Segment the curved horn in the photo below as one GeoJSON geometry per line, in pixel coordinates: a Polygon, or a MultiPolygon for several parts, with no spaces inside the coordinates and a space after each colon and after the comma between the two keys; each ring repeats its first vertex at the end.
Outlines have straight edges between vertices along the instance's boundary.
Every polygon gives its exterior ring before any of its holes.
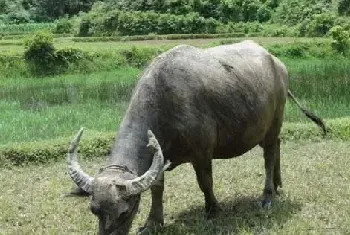
{"type": "Polygon", "coordinates": [[[80,139],[83,133],[83,129],[82,127],[71,143],[69,148],[68,151],[67,157],[68,169],[68,173],[74,182],[82,189],[86,192],[90,194],[92,189],[91,188],[92,183],[94,179],[94,178],[85,173],[81,168],[78,162],[77,157],[77,148],[79,144],[80,139]]]}
{"type": "Polygon", "coordinates": [[[170,165],[170,161],[165,164],[164,163],[164,157],[160,146],[156,138],[150,129],[147,134],[148,134],[149,142],[147,146],[150,150],[154,152],[153,160],[151,165],[148,171],[143,174],[143,175],[132,180],[127,180],[125,185],[126,185],[127,192],[131,194],[138,194],[149,189],[154,182],[170,165]]]}

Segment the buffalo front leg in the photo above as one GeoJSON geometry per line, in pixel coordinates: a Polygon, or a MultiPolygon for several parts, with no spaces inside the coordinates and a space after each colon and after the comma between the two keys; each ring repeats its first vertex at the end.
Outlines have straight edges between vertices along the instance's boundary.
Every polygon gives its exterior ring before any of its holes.
{"type": "Polygon", "coordinates": [[[164,175],[162,175],[151,187],[151,194],[152,200],[151,205],[151,209],[146,222],[144,226],[139,229],[139,233],[137,233],[143,235],[146,234],[153,234],[160,228],[164,225],[163,207],[163,203],[164,181],[164,175]]]}
{"type": "Polygon", "coordinates": [[[209,161],[205,161],[198,163],[194,163],[193,166],[195,170],[198,183],[200,188],[204,194],[205,200],[205,208],[208,220],[209,219],[214,218],[220,210],[220,208],[217,201],[213,191],[212,165],[211,160],[207,160],[209,161]]]}
{"type": "Polygon", "coordinates": [[[263,203],[262,203],[264,208],[269,209],[271,205],[271,201],[276,189],[275,186],[277,186],[278,180],[280,180],[280,176],[279,159],[277,165],[277,157],[279,157],[279,154],[277,154],[277,150],[279,149],[277,141],[273,143],[268,145],[264,145],[264,149],[265,171],[265,179],[264,198],[263,203]]]}

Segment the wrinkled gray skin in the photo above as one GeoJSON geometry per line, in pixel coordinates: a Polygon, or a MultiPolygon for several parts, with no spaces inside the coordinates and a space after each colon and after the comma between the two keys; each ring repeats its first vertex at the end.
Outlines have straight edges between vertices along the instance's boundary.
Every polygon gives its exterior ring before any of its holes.
{"type": "Polygon", "coordinates": [[[75,152],[81,133],[72,145],[68,157],[70,174],[79,187],[78,192],[86,192],[91,195],[91,210],[99,219],[99,235],[128,234],[133,219],[138,208],[141,192],[151,188],[152,198],[152,207],[142,232],[164,224],[162,199],[164,187],[163,178],[163,170],[167,168],[164,164],[168,159],[171,163],[170,170],[181,164],[190,162],[195,170],[199,186],[205,196],[205,209],[209,218],[214,216],[220,210],[213,190],[212,167],[212,159],[227,159],[241,155],[257,145],[261,146],[264,152],[266,180],[265,181],[263,206],[269,207],[273,195],[282,184],[280,169],[280,141],[279,136],[282,124],[286,99],[288,95],[299,105],[288,89],[288,76],[286,68],[283,63],[251,40],[235,44],[210,48],[205,50],[186,45],[178,46],[164,53],[155,59],[143,74],[136,88],[125,116],[121,125],[107,165],[93,178],[83,173],[76,160],[75,152]]]}

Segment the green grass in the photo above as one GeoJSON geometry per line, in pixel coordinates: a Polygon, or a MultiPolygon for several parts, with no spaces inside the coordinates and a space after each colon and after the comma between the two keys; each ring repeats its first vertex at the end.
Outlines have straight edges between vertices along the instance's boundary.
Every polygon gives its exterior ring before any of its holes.
{"type": "MultiPolygon", "coordinates": [[[[305,142],[304,144],[290,142],[282,145],[282,155],[281,165],[284,187],[281,195],[273,203],[272,209],[267,212],[260,208],[261,195],[264,182],[264,166],[261,148],[257,148],[239,158],[230,160],[214,160],[214,191],[223,210],[214,221],[207,221],[204,217],[204,198],[198,187],[193,169],[188,165],[182,165],[174,170],[166,173],[165,180],[166,185],[164,198],[165,214],[165,228],[158,234],[201,234],[205,235],[218,234],[338,234],[350,234],[350,220],[349,203],[350,189],[349,184],[350,172],[348,168],[350,161],[349,155],[350,145],[346,142],[323,141],[316,143],[305,142]]],[[[55,164],[41,165],[31,165],[24,167],[1,168],[0,173],[1,182],[0,207],[0,234],[96,234],[97,220],[90,212],[88,208],[89,203],[87,198],[63,198],[62,194],[69,191],[72,184],[70,178],[66,173],[67,169],[65,162],[61,161],[55,164]]],[[[135,233],[137,227],[141,226],[145,220],[150,207],[150,194],[147,190],[143,195],[139,213],[134,221],[131,235],[135,233]]],[[[89,162],[83,161],[82,165],[88,173],[95,174],[105,161],[99,158],[89,162]]]]}

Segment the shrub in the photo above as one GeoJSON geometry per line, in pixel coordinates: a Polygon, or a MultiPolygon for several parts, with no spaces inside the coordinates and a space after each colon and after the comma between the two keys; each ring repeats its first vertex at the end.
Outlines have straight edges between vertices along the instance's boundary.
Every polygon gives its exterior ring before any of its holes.
{"type": "Polygon", "coordinates": [[[299,36],[298,29],[295,28],[297,27],[285,26],[287,25],[269,24],[264,24],[263,27],[262,35],[266,37],[297,37],[299,36]]]}
{"type": "Polygon", "coordinates": [[[28,64],[31,71],[36,74],[45,74],[45,75],[54,73],[56,57],[56,52],[53,43],[53,35],[45,31],[41,31],[33,36],[33,37],[25,40],[25,48],[26,48],[24,56],[26,61],[28,64]]]}
{"type": "Polygon", "coordinates": [[[53,28],[53,33],[58,34],[65,34],[72,33],[73,29],[73,23],[67,16],[65,17],[60,19],[55,22],[56,24],[54,30],[53,28]]]}
{"type": "Polygon", "coordinates": [[[65,49],[56,51],[53,44],[53,35],[49,33],[45,32],[39,32],[29,39],[25,40],[25,45],[26,49],[24,57],[28,65],[30,70],[33,74],[43,76],[48,75],[52,75],[62,73],[66,71],[71,63],[75,63],[80,60],[84,58],[84,53],[77,49],[65,49]]]}
{"type": "Polygon", "coordinates": [[[131,49],[125,50],[120,53],[125,57],[128,64],[129,65],[137,67],[142,67],[149,63],[153,58],[161,53],[161,49],[151,48],[140,49],[134,46],[131,49]]]}
{"type": "Polygon", "coordinates": [[[331,44],[333,49],[342,54],[347,54],[347,53],[349,49],[349,33],[342,28],[342,27],[338,25],[334,27],[329,32],[332,37],[333,40],[331,44]]]}
{"type": "Polygon", "coordinates": [[[332,1],[328,0],[309,0],[305,1],[295,0],[290,0],[286,1],[281,1],[277,8],[276,8],[275,12],[272,16],[272,22],[275,23],[286,24],[292,26],[296,25],[306,20],[311,18],[315,14],[320,14],[330,12],[332,8],[332,1]]]}
{"type": "Polygon", "coordinates": [[[309,50],[310,46],[310,44],[306,43],[300,43],[296,42],[291,44],[281,45],[279,44],[267,46],[267,49],[273,54],[278,57],[281,56],[287,57],[298,58],[306,57],[307,55],[307,51],[309,50]]]}
{"type": "Polygon", "coordinates": [[[309,22],[305,25],[306,29],[306,36],[316,37],[321,36],[325,36],[328,32],[334,25],[335,23],[336,17],[334,14],[328,13],[325,13],[321,14],[317,14],[313,15],[310,21],[306,21],[309,22]]]}

